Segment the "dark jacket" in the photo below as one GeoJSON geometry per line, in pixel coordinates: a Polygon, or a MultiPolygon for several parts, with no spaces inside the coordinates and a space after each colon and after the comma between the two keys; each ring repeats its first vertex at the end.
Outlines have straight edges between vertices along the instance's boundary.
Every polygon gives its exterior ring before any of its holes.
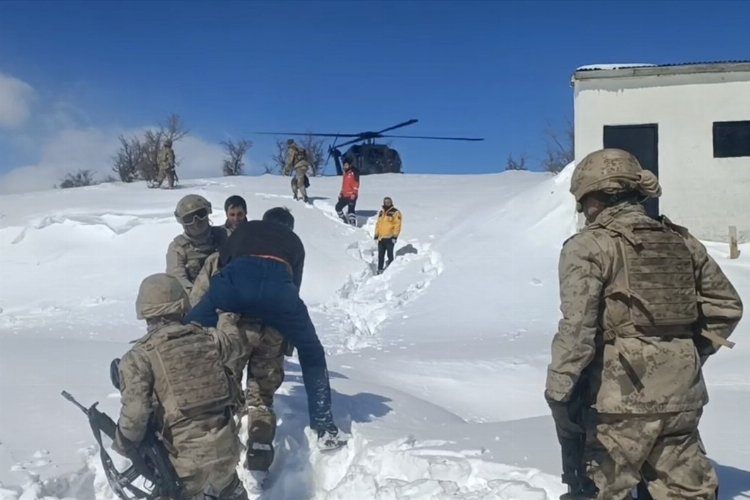
{"type": "Polygon", "coordinates": [[[293,281],[299,290],[301,285],[305,254],[304,246],[298,236],[288,228],[276,223],[255,220],[242,223],[230,236],[220,250],[219,267],[223,268],[233,260],[240,257],[257,256],[268,256],[275,257],[284,261],[291,267],[293,281]]]}

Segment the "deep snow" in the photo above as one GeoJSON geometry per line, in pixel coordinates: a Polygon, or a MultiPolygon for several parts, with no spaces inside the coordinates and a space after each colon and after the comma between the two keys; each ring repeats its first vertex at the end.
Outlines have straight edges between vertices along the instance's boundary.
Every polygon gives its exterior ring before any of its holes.
{"type": "MultiPolygon", "coordinates": [[[[556,269],[560,245],[576,228],[568,169],[558,176],[524,172],[476,176],[390,175],[362,177],[358,229],[338,222],[333,209],[340,178],[313,179],[311,207],[291,200],[287,179],[271,176],[188,180],[175,190],[147,190],[143,184],[105,184],[84,188],[0,196],[0,484],[0,498],[111,498],[84,415],[58,395],[65,388],[86,404],[96,401],[116,419],[119,397],[109,384],[108,363],[144,332],[144,325],[135,318],[134,301],[138,285],[147,274],[163,271],[166,247],[180,229],[171,214],[179,197],[199,192],[214,204],[213,224],[223,224],[223,200],[232,193],[245,196],[253,219],[277,204],[291,207],[308,254],[302,292],[329,356],[335,417],[353,437],[347,449],[323,456],[308,445],[304,394],[295,357],[287,360],[287,377],[274,403],[281,420],[277,440],[278,454],[264,498],[459,498],[556,499],[564,490],[559,481],[559,451],[542,393],[551,337],[559,317],[556,269]],[[381,277],[372,274],[377,249],[372,237],[375,212],[387,194],[404,213],[404,229],[397,245],[397,260],[381,277]]],[[[722,482],[722,498],[750,497],[750,445],[744,420],[750,405],[746,366],[750,356],[744,321],[734,335],[739,345],[709,361],[705,372],[712,396],[701,429],[710,455],[716,462],[722,482]]],[[[730,262],[725,245],[709,244],[710,250],[746,299],[750,290],[750,246],[744,245],[742,258],[730,262]]]]}

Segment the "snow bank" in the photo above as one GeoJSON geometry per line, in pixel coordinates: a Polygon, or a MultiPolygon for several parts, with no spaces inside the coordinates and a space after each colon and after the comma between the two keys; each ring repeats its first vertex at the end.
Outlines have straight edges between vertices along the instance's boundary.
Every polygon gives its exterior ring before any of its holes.
{"type": "MultiPolygon", "coordinates": [[[[568,189],[571,166],[557,176],[520,172],[478,176],[385,175],[362,177],[358,227],[342,225],[334,211],[340,178],[313,179],[311,207],[291,200],[287,179],[272,176],[189,180],[178,190],[147,190],[143,184],[109,184],[69,190],[0,197],[0,498],[113,498],[103,476],[93,440],[83,415],[58,395],[65,388],[86,404],[98,400],[102,409],[115,416],[120,402],[108,382],[108,363],[145,329],[136,319],[133,305],[138,285],[147,274],[163,271],[166,246],[180,230],[172,215],[177,200],[189,192],[206,196],[217,209],[211,219],[221,225],[223,200],[234,193],[245,196],[252,219],[277,204],[291,207],[308,254],[302,292],[329,355],[335,418],[353,437],[347,449],[323,456],[309,445],[304,391],[295,358],[288,359],[286,380],[276,397],[275,408],[280,419],[276,457],[263,498],[365,498],[388,499],[439,498],[545,499],[560,496],[559,451],[542,394],[550,340],[558,319],[557,259],[562,242],[575,231],[577,219],[568,189]],[[390,195],[404,216],[404,227],[396,248],[397,260],[383,275],[375,276],[376,244],[371,234],[382,197],[390,195]]],[[[747,390],[745,369],[750,347],[742,343],[706,368],[715,403],[707,408],[703,436],[723,478],[722,488],[730,497],[749,489],[750,450],[742,419],[747,390]]],[[[741,260],[729,261],[722,245],[708,246],[742,292],[750,289],[750,247],[745,246],[741,260]]]]}

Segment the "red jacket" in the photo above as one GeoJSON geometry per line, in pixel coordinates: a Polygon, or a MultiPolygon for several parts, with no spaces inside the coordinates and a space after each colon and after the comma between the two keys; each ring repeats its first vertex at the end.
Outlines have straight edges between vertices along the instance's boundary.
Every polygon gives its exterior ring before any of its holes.
{"type": "Polygon", "coordinates": [[[344,171],[343,176],[342,187],[340,195],[342,197],[351,200],[357,199],[359,187],[359,172],[355,168],[351,168],[348,170],[344,171]]]}

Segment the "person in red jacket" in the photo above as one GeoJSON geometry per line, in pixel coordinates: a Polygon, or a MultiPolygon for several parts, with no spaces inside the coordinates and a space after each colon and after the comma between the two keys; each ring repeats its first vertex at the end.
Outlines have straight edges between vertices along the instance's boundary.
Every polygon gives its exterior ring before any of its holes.
{"type": "Polygon", "coordinates": [[[343,165],[344,172],[343,174],[342,187],[337,204],[335,206],[336,213],[344,222],[356,226],[356,214],[355,209],[359,188],[359,179],[360,175],[358,170],[353,166],[350,159],[345,159],[343,165]],[[343,214],[343,209],[346,205],[348,208],[348,217],[343,214]]]}

